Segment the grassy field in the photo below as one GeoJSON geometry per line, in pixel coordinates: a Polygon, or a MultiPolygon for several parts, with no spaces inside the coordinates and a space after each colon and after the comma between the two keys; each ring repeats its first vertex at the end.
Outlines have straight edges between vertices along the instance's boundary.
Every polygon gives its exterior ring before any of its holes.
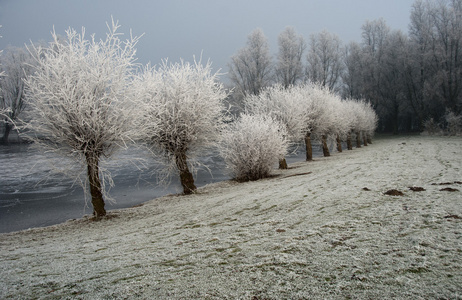
{"type": "Polygon", "coordinates": [[[296,162],[286,171],[276,170],[273,178],[248,183],[220,182],[201,188],[197,194],[186,196],[172,195],[153,200],[141,206],[112,212],[107,219],[95,223],[88,218],[66,222],[60,225],[0,235],[0,299],[288,299],[462,299],[462,138],[409,136],[379,138],[371,145],[308,162],[296,162]],[[399,196],[386,195],[389,190],[394,190],[399,196]]]}

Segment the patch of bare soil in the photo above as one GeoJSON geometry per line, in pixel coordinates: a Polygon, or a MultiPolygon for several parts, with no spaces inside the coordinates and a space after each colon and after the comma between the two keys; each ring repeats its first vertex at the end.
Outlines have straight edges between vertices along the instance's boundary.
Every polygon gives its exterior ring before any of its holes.
{"type": "Polygon", "coordinates": [[[409,187],[410,190],[415,192],[426,191],[426,189],[422,187],[418,187],[412,186],[414,187],[409,187]]]}
{"type": "Polygon", "coordinates": [[[404,193],[400,191],[395,189],[390,189],[392,190],[389,190],[384,193],[385,195],[396,196],[404,196],[404,193]]]}
{"type": "Polygon", "coordinates": [[[448,187],[446,188],[440,189],[440,191],[441,191],[456,192],[460,190],[457,189],[448,187]]]}
{"type": "Polygon", "coordinates": [[[446,219],[462,219],[462,217],[459,216],[454,214],[451,214],[444,217],[446,219]]]}
{"type": "Polygon", "coordinates": [[[458,184],[462,184],[462,181],[453,181],[455,182],[450,182],[436,183],[432,183],[432,185],[447,185],[458,184]]]}

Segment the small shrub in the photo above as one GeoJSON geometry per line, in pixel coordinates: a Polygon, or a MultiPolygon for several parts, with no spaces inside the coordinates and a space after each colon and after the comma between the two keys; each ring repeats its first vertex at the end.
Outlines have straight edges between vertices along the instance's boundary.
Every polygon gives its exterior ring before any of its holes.
{"type": "Polygon", "coordinates": [[[288,141],[282,137],[286,136],[284,126],[270,118],[266,116],[256,115],[242,114],[241,118],[230,124],[228,128],[224,130],[219,147],[220,154],[224,159],[227,168],[233,178],[239,181],[249,181],[269,177],[274,166],[278,161],[286,155],[288,146],[288,141]]]}
{"type": "Polygon", "coordinates": [[[462,131],[462,115],[457,115],[452,112],[448,112],[445,116],[445,119],[447,123],[447,131],[449,135],[457,135],[461,133],[462,131]]]}
{"type": "Polygon", "coordinates": [[[426,120],[423,125],[424,125],[424,131],[428,133],[429,135],[433,135],[439,133],[440,131],[440,127],[438,123],[432,118],[431,118],[427,120],[426,120]]]}

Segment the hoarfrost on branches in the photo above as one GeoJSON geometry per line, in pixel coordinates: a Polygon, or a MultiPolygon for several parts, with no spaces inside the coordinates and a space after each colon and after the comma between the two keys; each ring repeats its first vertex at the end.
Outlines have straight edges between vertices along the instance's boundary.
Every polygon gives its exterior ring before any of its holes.
{"type": "Polygon", "coordinates": [[[4,112],[6,118],[3,120],[4,126],[4,133],[0,143],[7,144],[9,135],[20,115],[26,109],[26,103],[24,91],[25,84],[24,80],[32,71],[33,60],[31,55],[23,48],[9,47],[4,55],[0,56],[0,73],[4,75],[0,77],[0,110],[4,112]]]}
{"type": "Polygon", "coordinates": [[[137,81],[137,90],[141,91],[139,97],[139,103],[142,113],[137,122],[137,138],[148,145],[154,155],[161,158],[166,165],[165,172],[167,176],[178,172],[185,194],[192,193],[196,189],[192,173],[198,156],[216,145],[224,123],[224,114],[225,108],[223,102],[227,95],[222,84],[218,82],[219,73],[212,73],[210,61],[203,66],[200,61],[193,64],[185,62],[170,64],[166,61],[158,68],[147,68],[137,81]]]}
{"type": "Polygon", "coordinates": [[[280,159],[286,155],[288,147],[287,139],[285,139],[286,133],[285,126],[266,115],[252,115],[244,113],[239,120],[234,122],[223,132],[220,144],[220,153],[224,160],[231,176],[238,181],[243,181],[256,180],[270,176],[274,165],[280,159]]]}
{"type": "MultiPolygon", "coordinates": [[[[285,127],[285,130],[280,132],[288,135],[281,137],[292,143],[296,143],[303,139],[305,132],[305,128],[306,116],[304,115],[305,111],[301,109],[304,100],[297,93],[297,89],[292,86],[285,88],[283,85],[277,84],[263,89],[259,95],[249,95],[244,100],[246,112],[250,114],[265,115],[277,121],[283,126],[285,127]]],[[[287,169],[287,164],[282,156],[280,163],[280,169],[287,169]]]]}
{"type": "Polygon", "coordinates": [[[100,161],[110,156],[117,148],[125,146],[130,137],[136,107],[131,103],[132,93],[130,86],[130,79],[136,67],[135,60],[135,46],[139,38],[135,37],[122,41],[118,30],[120,25],[113,20],[105,39],[96,41],[94,35],[87,41],[84,28],[80,34],[73,29],[68,29],[64,40],[59,39],[56,33],[52,33],[53,40],[47,47],[33,46],[30,50],[36,61],[35,73],[26,80],[26,95],[30,100],[32,119],[24,126],[36,133],[33,140],[39,147],[76,159],[80,164],[86,166],[87,180],[80,180],[85,189],[89,185],[95,217],[100,217],[106,214],[103,197],[106,193],[105,183],[112,184],[110,174],[100,167],[100,161]]]}
{"type": "Polygon", "coordinates": [[[272,78],[272,65],[268,42],[266,37],[261,29],[255,29],[248,37],[247,45],[231,57],[231,62],[229,65],[229,75],[231,80],[235,85],[238,92],[243,96],[251,94],[257,95],[265,86],[268,86],[272,78]]]}
{"type": "Polygon", "coordinates": [[[278,37],[279,51],[277,57],[277,62],[275,68],[275,74],[279,82],[286,88],[297,83],[303,79],[304,75],[303,64],[302,62],[303,54],[306,48],[306,44],[303,37],[297,35],[293,27],[287,27],[278,37]]]}

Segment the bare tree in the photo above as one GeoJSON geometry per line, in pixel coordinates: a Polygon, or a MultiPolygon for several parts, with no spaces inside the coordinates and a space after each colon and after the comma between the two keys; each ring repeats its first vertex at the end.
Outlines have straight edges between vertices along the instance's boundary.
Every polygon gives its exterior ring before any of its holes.
{"type": "Polygon", "coordinates": [[[185,62],[170,64],[165,61],[159,68],[148,68],[137,82],[137,89],[140,93],[138,106],[142,109],[142,113],[137,121],[137,138],[146,143],[156,157],[160,157],[166,164],[166,171],[169,176],[178,171],[183,188],[184,194],[191,194],[196,190],[193,175],[190,169],[197,162],[195,159],[209,149],[215,146],[219,139],[219,135],[224,125],[224,112],[225,108],[223,102],[227,96],[222,84],[218,82],[218,73],[211,73],[211,62],[203,66],[200,61],[193,64],[185,62]]]}
{"type": "Polygon", "coordinates": [[[405,88],[406,98],[415,117],[420,130],[422,130],[426,120],[430,118],[431,110],[431,103],[429,95],[432,94],[425,91],[432,75],[431,66],[432,57],[431,50],[433,44],[432,39],[432,24],[430,14],[426,4],[422,1],[415,1],[412,7],[410,18],[409,32],[409,36],[404,55],[404,72],[403,77],[405,88]]]}
{"type": "Polygon", "coordinates": [[[428,5],[433,27],[433,39],[434,48],[432,49],[434,58],[433,65],[434,75],[432,84],[434,93],[433,95],[437,97],[443,105],[457,115],[462,114],[462,0],[443,0],[428,5]]]}
{"type": "Polygon", "coordinates": [[[47,48],[32,46],[31,52],[35,55],[36,64],[35,73],[26,79],[26,96],[31,100],[30,105],[33,118],[26,126],[37,134],[34,140],[38,146],[63,155],[72,157],[86,167],[87,179],[83,184],[85,188],[89,184],[94,216],[99,219],[106,214],[104,199],[106,180],[110,180],[110,175],[103,172],[100,167],[100,161],[108,157],[117,149],[130,139],[130,132],[133,128],[132,123],[136,107],[131,104],[131,95],[130,81],[136,67],[135,60],[136,44],[139,38],[133,37],[123,42],[118,31],[119,25],[113,20],[111,26],[108,24],[108,32],[105,40],[96,41],[94,35],[88,41],[85,37],[85,30],[80,34],[72,29],[67,30],[65,40],[59,41],[56,33],[52,33],[53,40],[47,48]]]}
{"type": "Polygon", "coordinates": [[[277,57],[277,62],[275,72],[278,82],[287,88],[291,85],[295,85],[299,81],[303,79],[303,64],[302,62],[303,54],[306,48],[306,44],[302,36],[296,34],[295,29],[291,27],[287,27],[278,37],[279,51],[277,57]]]}
{"type": "Polygon", "coordinates": [[[343,68],[342,53],[342,43],[338,36],[325,30],[319,33],[311,35],[307,57],[307,61],[306,76],[309,81],[313,82],[317,82],[324,86],[328,87],[331,90],[335,90],[339,89],[339,82],[343,68]]]}
{"type": "Polygon", "coordinates": [[[228,65],[230,78],[239,93],[244,96],[249,94],[258,95],[261,89],[270,84],[272,77],[272,64],[267,39],[261,29],[256,29],[248,36],[247,45],[231,57],[231,61],[228,65]]]}
{"type": "Polygon", "coordinates": [[[344,71],[341,76],[343,85],[343,89],[342,93],[345,98],[357,98],[361,97],[363,84],[362,81],[362,76],[364,69],[362,65],[362,50],[360,45],[356,42],[352,42],[346,46],[344,50],[343,62],[344,64],[344,71]]]}
{"type": "Polygon", "coordinates": [[[32,66],[33,62],[32,57],[29,52],[22,48],[10,47],[0,58],[0,71],[5,75],[0,77],[0,109],[6,111],[6,115],[3,121],[4,127],[3,137],[1,139],[1,143],[7,144],[8,142],[9,135],[13,127],[13,123],[17,120],[26,107],[26,103],[24,93],[24,80],[28,74],[32,73],[32,66]]]}

